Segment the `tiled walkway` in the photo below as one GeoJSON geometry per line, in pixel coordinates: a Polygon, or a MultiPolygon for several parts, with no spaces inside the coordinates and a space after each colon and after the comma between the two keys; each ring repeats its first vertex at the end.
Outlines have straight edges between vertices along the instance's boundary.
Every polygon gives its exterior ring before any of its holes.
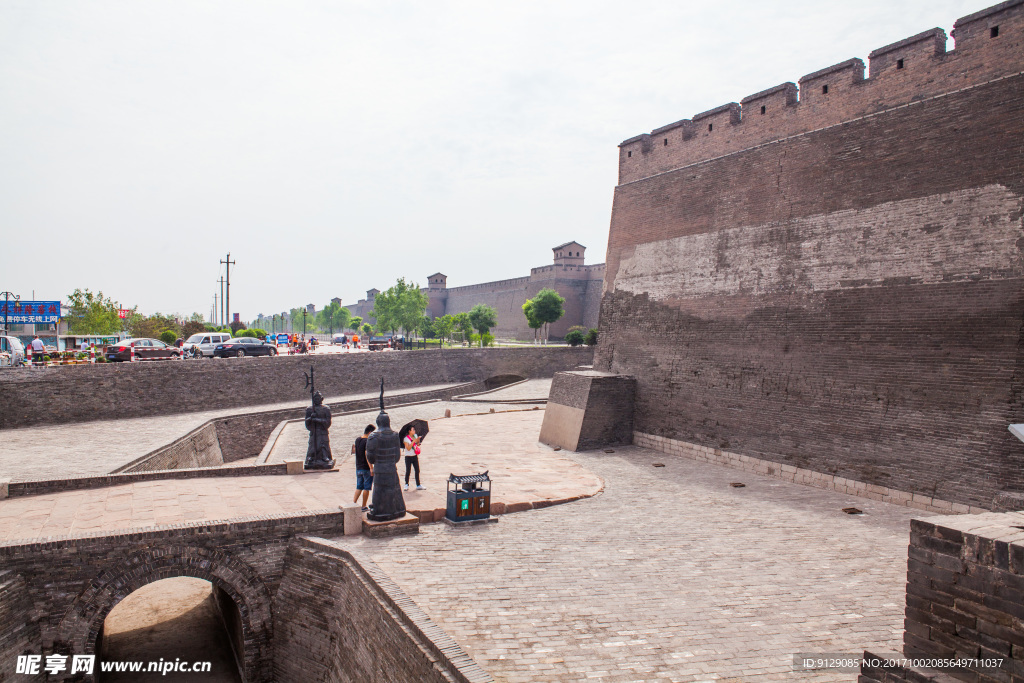
{"type": "Polygon", "coordinates": [[[862,654],[865,648],[900,650],[910,510],[630,447],[573,456],[573,460],[607,480],[602,495],[559,506],[504,516],[497,524],[465,529],[425,524],[418,536],[378,540],[355,537],[342,541],[367,553],[484,668],[502,682],[597,681],[856,681],[856,673],[792,671],[793,654],[803,652],[862,654]],[[846,515],[840,509],[853,505],[869,513],[863,516],[846,515]],[[745,488],[730,488],[730,482],[744,482],[745,488]]]}
{"type": "MultiPolygon", "coordinates": [[[[350,458],[340,466],[340,471],[297,475],[227,477],[147,481],[113,487],[0,500],[0,541],[18,540],[227,519],[257,515],[273,515],[328,508],[333,510],[354,497],[355,471],[350,458]]],[[[423,455],[423,476],[428,490],[405,493],[409,510],[444,509],[445,482],[450,471],[463,473],[490,470],[495,482],[493,501],[507,504],[545,500],[559,500],[598,493],[602,484],[600,479],[563,455],[535,442],[543,411],[516,411],[435,421],[423,455]],[[490,434],[502,434],[502,443],[496,447],[487,440],[490,434]]]]}

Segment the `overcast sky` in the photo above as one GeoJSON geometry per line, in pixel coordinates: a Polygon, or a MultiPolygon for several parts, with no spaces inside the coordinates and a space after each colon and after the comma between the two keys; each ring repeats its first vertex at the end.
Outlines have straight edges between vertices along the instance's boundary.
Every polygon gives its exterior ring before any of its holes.
{"type": "Polygon", "coordinates": [[[428,273],[445,272],[449,287],[520,276],[551,261],[551,246],[575,239],[588,247],[588,264],[604,261],[619,141],[806,74],[938,25],[949,32],[955,19],[995,3],[982,0],[866,0],[852,4],[813,0],[705,2],[638,1],[392,2],[385,0],[321,2],[140,2],[0,0],[0,289],[39,299],[64,299],[73,289],[90,287],[143,312],[209,313],[226,252],[238,263],[231,273],[231,308],[245,320],[313,302],[319,308],[335,295],[352,304],[371,287],[386,289],[401,275],[424,286],[428,273]]]}

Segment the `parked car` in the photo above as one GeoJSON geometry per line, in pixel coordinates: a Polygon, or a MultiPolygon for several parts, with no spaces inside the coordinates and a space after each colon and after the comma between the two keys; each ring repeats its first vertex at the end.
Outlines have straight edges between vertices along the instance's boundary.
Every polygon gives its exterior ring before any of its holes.
{"type": "Polygon", "coordinates": [[[214,352],[217,346],[226,342],[232,337],[227,333],[206,333],[198,333],[191,336],[184,342],[183,348],[188,348],[194,345],[198,347],[203,357],[214,358],[214,352]]]}
{"type": "Polygon", "coordinates": [[[0,336],[0,366],[20,367],[23,363],[25,359],[25,350],[23,344],[17,337],[5,336],[0,336]]]}
{"type": "Polygon", "coordinates": [[[130,361],[133,348],[135,357],[140,360],[153,359],[181,359],[181,349],[156,339],[146,338],[130,338],[109,346],[106,352],[107,361],[130,361]]]}
{"type": "Polygon", "coordinates": [[[220,345],[217,345],[214,351],[214,357],[231,357],[258,356],[262,355],[273,356],[277,355],[277,346],[272,342],[266,342],[255,338],[247,337],[245,338],[232,338],[220,345]]]}

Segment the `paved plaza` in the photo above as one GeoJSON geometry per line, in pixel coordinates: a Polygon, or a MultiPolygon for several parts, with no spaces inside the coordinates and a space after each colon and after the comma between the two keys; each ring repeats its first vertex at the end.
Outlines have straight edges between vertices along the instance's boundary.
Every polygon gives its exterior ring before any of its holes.
{"type": "MultiPolygon", "coordinates": [[[[506,403],[480,404],[436,401],[392,410],[395,427],[414,416],[432,421],[422,458],[426,490],[407,493],[409,510],[441,511],[447,474],[491,470],[496,502],[592,496],[559,505],[500,516],[497,524],[458,529],[439,523],[421,525],[419,535],[382,539],[343,537],[336,541],[367,554],[440,626],[496,680],[512,683],[591,680],[622,681],[855,681],[853,672],[794,672],[792,655],[803,652],[857,655],[867,649],[901,650],[907,547],[912,510],[628,446],[583,454],[556,452],[536,441],[545,410],[506,403]],[[867,513],[853,517],[841,511],[852,505],[867,513]],[[451,408],[453,418],[438,417],[451,408]]],[[[0,500],[0,540],[30,539],[335,508],[352,498],[355,477],[347,443],[376,413],[336,416],[332,436],[341,471],[299,475],[147,481],[115,487],[0,500]]],[[[182,417],[160,418],[180,432],[182,417]]],[[[100,424],[80,428],[101,435],[100,424]]],[[[519,392],[536,393],[524,383],[519,392]]]]}
{"type": "Polygon", "coordinates": [[[669,456],[629,446],[612,453],[569,454],[574,461],[606,481],[601,495],[563,505],[503,516],[498,524],[459,530],[436,524],[422,526],[419,536],[388,539],[347,538],[340,541],[371,556],[415,602],[497,680],[512,683],[551,681],[753,681],[757,680],[856,681],[856,673],[793,671],[792,658],[798,652],[861,654],[866,647],[901,651],[907,548],[912,510],[669,456]],[[854,505],[868,514],[852,517],[841,510],[854,505]]]}

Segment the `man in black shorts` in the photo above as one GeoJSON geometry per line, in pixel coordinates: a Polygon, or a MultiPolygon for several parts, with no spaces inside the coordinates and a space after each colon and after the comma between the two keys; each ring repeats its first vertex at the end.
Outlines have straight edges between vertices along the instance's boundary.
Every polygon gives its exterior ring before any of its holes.
{"type": "Polygon", "coordinates": [[[375,425],[369,424],[364,430],[363,435],[355,440],[352,451],[355,455],[356,471],[356,490],[353,502],[357,502],[362,493],[362,512],[368,511],[367,504],[373,481],[373,467],[368,461],[366,455],[367,438],[375,429],[375,425]]]}

